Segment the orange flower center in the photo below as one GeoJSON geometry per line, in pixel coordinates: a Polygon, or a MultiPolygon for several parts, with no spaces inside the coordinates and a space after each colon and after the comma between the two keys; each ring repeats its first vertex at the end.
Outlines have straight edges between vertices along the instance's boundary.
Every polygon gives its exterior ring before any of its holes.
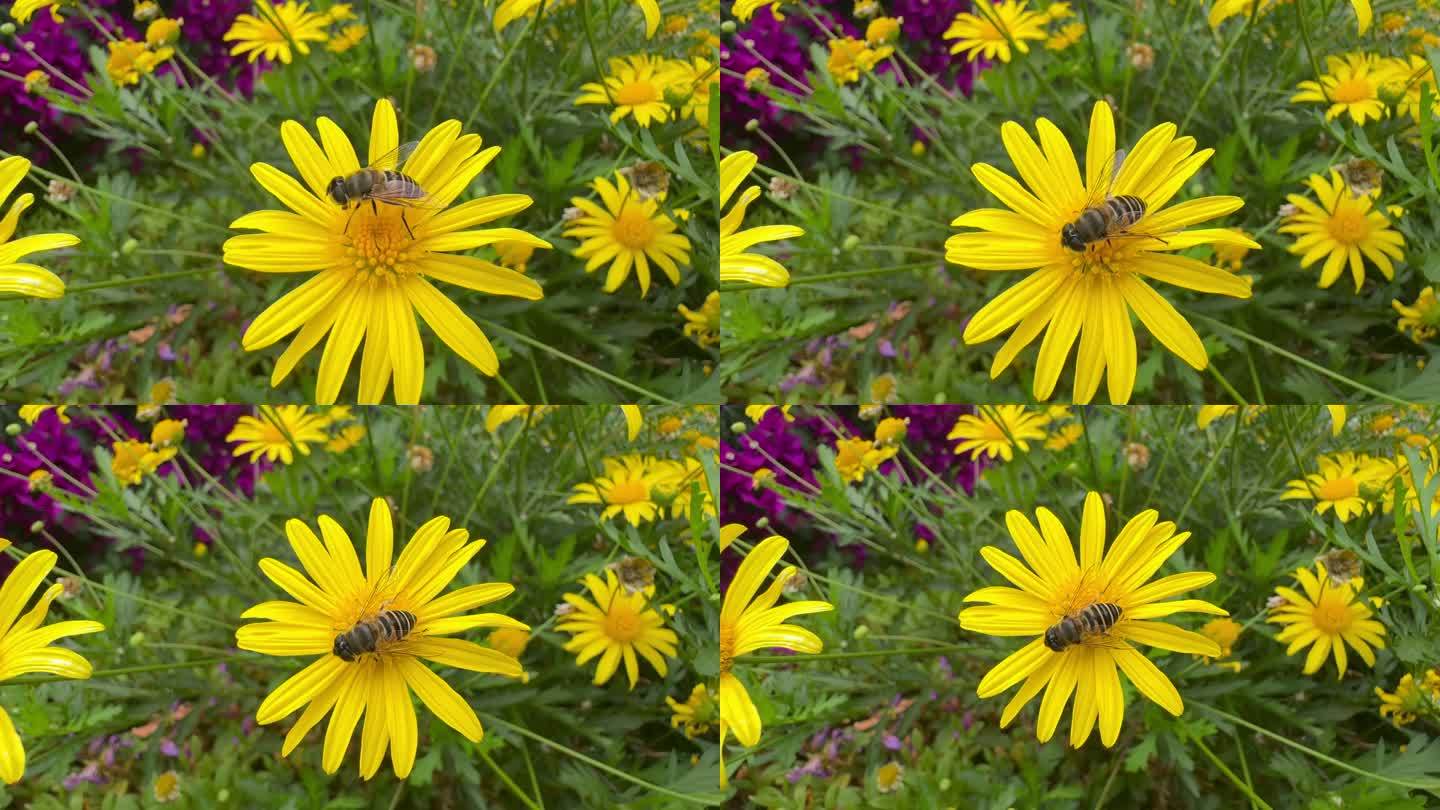
{"type": "MultiPolygon", "coordinates": [[[[395,206],[379,205],[378,213],[367,203],[362,203],[360,209],[345,215],[350,220],[346,239],[345,254],[357,274],[366,275],[376,278],[393,278],[414,273],[413,264],[423,253],[400,219],[401,212],[395,206]]],[[[411,222],[411,233],[415,225],[411,222]]]]}
{"type": "Polygon", "coordinates": [[[719,656],[720,660],[719,671],[721,675],[729,673],[733,666],[733,662],[735,646],[734,629],[722,625],[719,638],[719,656]]]}
{"type": "Polygon", "coordinates": [[[1327,598],[1328,594],[1323,595],[1313,614],[1313,622],[1317,629],[1327,634],[1333,635],[1342,633],[1349,628],[1351,621],[1351,614],[1348,604],[1339,598],[1338,594],[1327,598]]]}
{"type": "Polygon", "coordinates": [[[1359,487],[1357,482],[1351,477],[1333,479],[1325,482],[1316,488],[1316,493],[1319,499],[1325,501],[1338,501],[1355,497],[1359,494],[1359,487]]]}
{"type": "Polygon", "coordinates": [[[633,250],[643,250],[651,244],[655,235],[655,227],[647,215],[637,207],[627,205],[616,218],[612,226],[613,238],[622,245],[633,250]]]}
{"type": "Polygon", "coordinates": [[[1362,77],[1352,77],[1336,84],[1335,88],[1331,92],[1331,97],[1335,102],[1343,104],[1350,104],[1369,99],[1374,97],[1374,91],[1370,82],[1362,77]]]}
{"type": "Polygon", "coordinates": [[[1369,236],[1369,224],[1364,213],[1356,208],[1348,206],[1331,213],[1329,224],[1329,232],[1336,241],[1349,245],[1364,241],[1369,236]]]}
{"type": "Polygon", "coordinates": [[[654,84],[649,81],[641,79],[637,79],[624,84],[614,92],[614,99],[617,105],[626,106],[635,106],[658,101],[660,100],[660,94],[654,84]]]}
{"type": "Polygon", "coordinates": [[[615,482],[605,494],[608,504],[625,505],[643,502],[649,499],[648,487],[641,480],[630,479],[615,482]]]}
{"type": "Polygon", "coordinates": [[[612,604],[604,623],[605,634],[614,641],[625,643],[634,641],[642,633],[642,626],[639,615],[633,611],[628,601],[622,598],[617,598],[612,604]]]}

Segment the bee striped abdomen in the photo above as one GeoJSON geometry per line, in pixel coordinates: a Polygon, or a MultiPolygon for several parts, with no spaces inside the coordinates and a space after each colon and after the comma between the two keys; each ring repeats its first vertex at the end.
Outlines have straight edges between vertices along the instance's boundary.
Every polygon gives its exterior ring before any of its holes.
{"type": "Polygon", "coordinates": [[[1077,619],[1085,633],[1101,633],[1110,629],[1120,618],[1122,611],[1118,605],[1111,603],[1097,603],[1089,606],[1080,612],[1077,619]]]}
{"type": "Polygon", "coordinates": [[[1046,630],[1043,639],[1046,646],[1053,651],[1060,652],[1070,646],[1081,643],[1086,634],[1099,634],[1108,631],[1121,618],[1122,610],[1118,605],[1111,603],[1098,603],[1087,606],[1076,615],[1062,617],[1058,622],[1046,630]]]}
{"type": "Polygon", "coordinates": [[[381,640],[398,641],[403,639],[414,629],[418,618],[411,612],[399,610],[387,610],[379,613],[371,620],[359,622],[348,631],[337,636],[334,642],[333,651],[336,656],[347,662],[355,661],[360,654],[376,652],[381,640]]]}
{"type": "Polygon", "coordinates": [[[1108,210],[1112,223],[1112,227],[1119,229],[1129,228],[1138,222],[1144,215],[1146,211],[1146,205],[1143,199],[1132,195],[1121,195],[1107,199],[1105,206],[1108,210]]]}

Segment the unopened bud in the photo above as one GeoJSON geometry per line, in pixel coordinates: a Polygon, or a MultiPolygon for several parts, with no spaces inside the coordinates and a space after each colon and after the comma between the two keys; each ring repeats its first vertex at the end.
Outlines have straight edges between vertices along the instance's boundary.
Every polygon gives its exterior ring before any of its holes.
{"type": "Polygon", "coordinates": [[[734,20],[726,20],[721,24],[720,29],[723,34],[732,34],[738,29],[734,20]]]}
{"type": "Polygon", "coordinates": [[[37,122],[33,121],[28,121],[23,128],[24,133],[32,135],[38,132],[39,126],[37,122]]]}
{"type": "Polygon", "coordinates": [[[759,123],[757,119],[752,118],[747,121],[744,126],[745,131],[750,132],[756,131],[759,127],[759,123]]]}
{"type": "Polygon", "coordinates": [[[140,245],[139,241],[134,238],[130,238],[123,243],[121,249],[121,253],[126,256],[133,255],[138,249],[140,245]]]}

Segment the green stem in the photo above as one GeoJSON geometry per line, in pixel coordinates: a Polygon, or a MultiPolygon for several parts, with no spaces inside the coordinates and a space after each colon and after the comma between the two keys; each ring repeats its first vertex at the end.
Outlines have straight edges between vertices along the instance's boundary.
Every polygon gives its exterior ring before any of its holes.
{"type": "Polygon", "coordinates": [[[914,655],[930,655],[964,651],[973,652],[983,649],[977,644],[951,644],[925,647],[893,648],[864,651],[826,653],[786,656],[744,656],[744,662],[748,664],[794,664],[820,661],[841,660],[914,655]]]}
{"type": "Polygon", "coordinates": [[[1250,799],[1253,805],[1257,804],[1266,810],[1272,810],[1271,806],[1258,796],[1249,785],[1242,780],[1212,752],[1200,737],[1191,737],[1191,741],[1205,754],[1236,787],[1250,799]]]}
{"type": "Polygon", "coordinates": [[[1191,119],[1208,94],[1209,90],[1218,78],[1226,64],[1230,54],[1242,40],[1249,27],[1248,20],[1245,29],[1235,35],[1222,52],[1219,58],[1213,66],[1205,82],[1194,98],[1188,111],[1178,128],[1179,132],[1184,133],[1191,119]]]}
{"type": "Polygon", "coordinates": [[[480,755],[482,759],[517,799],[531,810],[540,810],[540,806],[536,803],[511,779],[508,774],[496,764],[488,751],[480,750],[480,755]]]}
{"type": "Polygon", "coordinates": [[[609,373],[526,335],[516,332],[489,320],[477,319],[478,323],[528,345],[543,351],[623,388],[666,405],[681,406],[679,402],[660,395],[609,373]]]}
{"type": "Polygon", "coordinates": [[[546,2],[542,0],[539,11],[529,21],[519,37],[506,51],[500,63],[492,73],[489,81],[479,96],[474,106],[467,117],[463,129],[468,130],[471,124],[483,108],[492,92],[504,76],[515,53],[521,50],[532,34],[539,26],[540,21],[543,16],[546,2]]]}

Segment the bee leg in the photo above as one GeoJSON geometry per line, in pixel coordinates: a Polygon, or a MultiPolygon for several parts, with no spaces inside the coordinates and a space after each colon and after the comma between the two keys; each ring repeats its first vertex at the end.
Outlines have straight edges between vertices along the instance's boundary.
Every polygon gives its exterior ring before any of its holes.
{"type": "Polygon", "coordinates": [[[348,229],[353,221],[354,216],[356,211],[358,211],[358,205],[356,208],[352,209],[349,217],[347,217],[347,221],[343,233],[348,234],[348,229]]]}
{"type": "Polygon", "coordinates": [[[372,196],[371,200],[372,206],[372,212],[378,217],[378,203],[372,196]]]}
{"type": "Polygon", "coordinates": [[[415,239],[413,232],[408,224],[404,211],[402,210],[400,214],[400,217],[409,237],[414,241],[415,239]]]}

